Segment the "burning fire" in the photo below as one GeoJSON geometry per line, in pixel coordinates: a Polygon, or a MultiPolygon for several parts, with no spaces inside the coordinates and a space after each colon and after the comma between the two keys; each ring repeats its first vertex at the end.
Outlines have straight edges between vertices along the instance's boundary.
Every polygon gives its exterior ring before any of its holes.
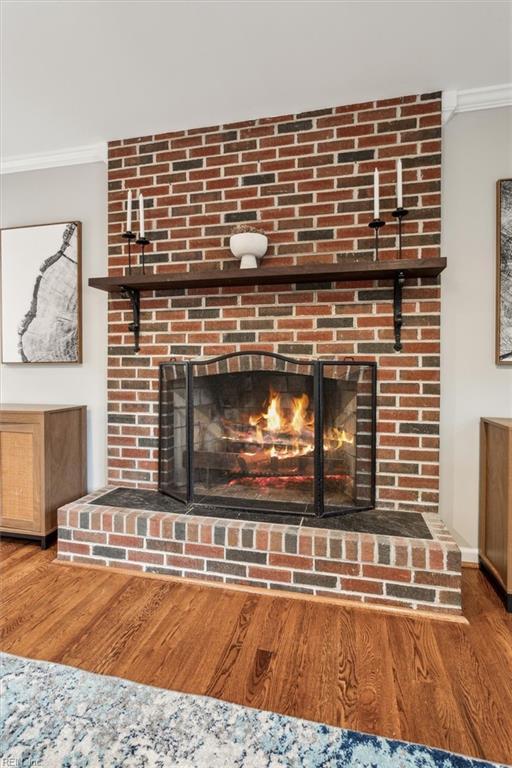
{"type": "Polygon", "coordinates": [[[277,393],[271,391],[269,395],[269,403],[266,412],[248,417],[251,426],[261,428],[262,422],[264,422],[266,431],[277,433],[286,432],[300,434],[307,428],[312,429],[313,425],[313,415],[307,411],[309,403],[309,399],[306,393],[300,397],[292,399],[292,409],[291,418],[288,419],[281,406],[281,396],[277,393]]]}
{"type": "MultiPolygon", "coordinates": [[[[225,438],[250,445],[250,450],[242,451],[240,455],[246,461],[251,463],[256,460],[278,460],[308,455],[314,451],[314,416],[309,407],[310,402],[307,394],[292,398],[290,406],[283,406],[281,395],[271,390],[265,402],[266,410],[249,416],[249,430],[237,429],[228,424],[225,438]]],[[[339,427],[332,427],[324,432],[324,451],[336,451],[346,445],[353,445],[354,437],[339,427]]]]}
{"type": "MultiPolygon", "coordinates": [[[[255,431],[254,438],[249,441],[263,447],[270,443],[268,454],[269,458],[275,459],[306,455],[313,450],[313,414],[308,411],[309,401],[307,394],[292,399],[291,412],[287,412],[283,407],[281,401],[281,395],[271,390],[267,399],[267,408],[264,412],[249,416],[249,424],[255,431]]],[[[249,451],[247,455],[253,455],[249,451]]]]}

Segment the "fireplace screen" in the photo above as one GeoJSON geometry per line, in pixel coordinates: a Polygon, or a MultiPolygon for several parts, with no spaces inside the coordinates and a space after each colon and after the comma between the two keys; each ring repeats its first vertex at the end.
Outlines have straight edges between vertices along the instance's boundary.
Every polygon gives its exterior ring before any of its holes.
{"type": "Polygon", "coordinates": [[[271,353],[234,353],[209,360],[163,363],[160,369],[159,487],[161,491],[185,502],[241,509],[322,516],[374,507],[375,493],[376,364],[347,361],[299,361],[271,353]]]}

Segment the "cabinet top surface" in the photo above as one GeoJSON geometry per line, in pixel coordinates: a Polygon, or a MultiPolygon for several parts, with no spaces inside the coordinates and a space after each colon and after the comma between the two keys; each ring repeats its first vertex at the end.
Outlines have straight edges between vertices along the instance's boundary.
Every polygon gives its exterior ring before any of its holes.
{"type": "Polygon", "coordinates": [[[500,426],[507,428],[512,429],[512,418],[490,417],[482,417],[481,419],[483,422],[500,426]]]}
{"type": "Polygon", "coordinates": [[[86,406],[76,405],[59,405],[37,404],[22,404],[0,403],[0,413],[42,413],[71,410],[79,408],[83,408],[86,406]]]}

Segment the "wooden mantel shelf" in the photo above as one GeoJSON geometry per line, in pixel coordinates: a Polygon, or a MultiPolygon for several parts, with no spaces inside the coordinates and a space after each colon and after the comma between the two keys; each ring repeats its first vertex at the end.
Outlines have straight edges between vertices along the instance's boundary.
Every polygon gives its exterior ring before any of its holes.
{"type": "Polygon", "coordinates": [[[394,281],[394,294],[393,305],[395,340],[394,349],[399,352],[402,348],[401,340],[402,314],[402,288],[407,278],[435,278],[446,268],[446,258],[433,259],[393,260],[367,262],[355,261],[338,264],[311,264],[296,266],[238,270],[202,270],[187,272],[173,272],[154,274],[138,274],[93,278],[89,278],[89,286],[112,293],[120,293],[130,299],[133,313],[133,321],[128,328],[134,335],[134,351],[139,352],[140,320],[140,292],[169,291],[188,288],[205,288],[259,285],[297,284],[325,282],[343,282],[388,279],[394,281]]]}
{"type": "Polygon", "coordinates": [[[403,273],[405,278],[418,277],[436,277],[446,268],[446,258],[433,259],[391,260],[375,262],[356,261],[339,264],[311,264],[295,266],[237,270],[202,270],[187,272],[172,272],[155,274],[90,278],[89,286],[109,292],[123,292],[128,288],[138,291],[167,291],[177,289],[256,285],[269,285],[332,281],[352,281],[382,279],[394,279],[398,273],[403,273]]]}

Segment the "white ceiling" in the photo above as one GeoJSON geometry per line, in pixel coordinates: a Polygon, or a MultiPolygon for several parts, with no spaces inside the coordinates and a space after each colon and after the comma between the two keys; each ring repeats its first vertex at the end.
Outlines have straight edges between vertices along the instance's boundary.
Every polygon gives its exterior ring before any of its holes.
{"type": "Polygon", "coordinates": [[[298,111],[377,98],[444,89],[465,89],[512,81],[512,2],[391,1],[317,2],[292,1],[228,2],[158,2],[151,0],[106,0],[15,2],[4,0],[2,7],[2,149],[3,157],[54,150],[118,138],[298,111]]]}

